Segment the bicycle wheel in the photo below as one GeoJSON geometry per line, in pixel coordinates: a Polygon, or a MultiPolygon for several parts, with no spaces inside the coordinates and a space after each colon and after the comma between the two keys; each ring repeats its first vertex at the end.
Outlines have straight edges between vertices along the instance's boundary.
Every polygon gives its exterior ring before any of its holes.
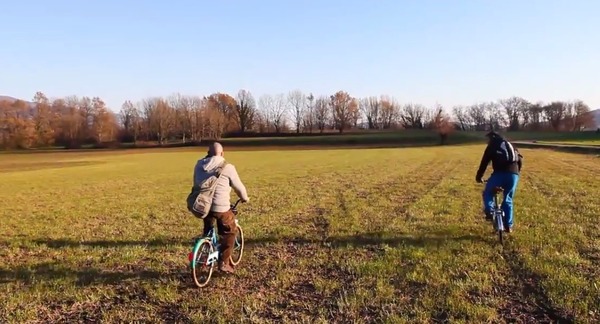
{"type": "Polygon", "coordinates": [[[195,246],[191,267],[192,275],[195,283],[199,288],[203,287],[207,285],[211,277],[214,267],[214,262],[207,264],[209,257],[214,251],[214,247],[210,241],[206,240],[203,240],[198,243],[200,244],[195,246]]]}
{"type": "Polygon", "coordinates": [[[503,219],[504,216],[502,212],[498,211],[496,213],[496,224],[498,236],[500,244],[503,244],[503,234],[504,230],[503,219]]]}
{"type": "Polygon", "coordinates": [[[234,266],[240,263],[243,254],[244,244],[244,235],[241,226],[237,225],[237,232],[236,236],[233,250],[230,259],[231,262],[234,266]]]}

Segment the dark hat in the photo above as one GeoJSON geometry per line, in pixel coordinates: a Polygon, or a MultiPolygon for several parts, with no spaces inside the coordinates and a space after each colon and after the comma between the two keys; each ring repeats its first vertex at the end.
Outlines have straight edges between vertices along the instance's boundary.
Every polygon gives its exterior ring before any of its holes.
{"type": "Polygon", "coordinates": [[[487,137],[491,139],[494,138],[502,138],[502,136],[496,132],[495,131],[491,131],[487,133],[486,136],[487,137]]]}

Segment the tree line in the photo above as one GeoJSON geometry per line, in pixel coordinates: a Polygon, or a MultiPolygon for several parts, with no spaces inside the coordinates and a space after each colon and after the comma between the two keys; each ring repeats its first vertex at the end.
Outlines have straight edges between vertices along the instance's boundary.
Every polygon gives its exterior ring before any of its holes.
{"type": "Polygon", "coordinates": [[[31,103],[21,100],[0,102],[0,147],[5,148],[25,148],[54,146],[79,147],[86,144],[157,142],[161,144],[174,141],[185,142],[197,142],[207,139],[218,139],[225,136],[241,136],[254,133],[264,134],[344,132],[359,129],[377,130],[396,129],[429,129],[437,131],[444,139],[451,131],[487,130],[491,129],[576,131],[593,124],[590,108],[580,100],[569,102],[532,103],[520,97],[515,97],[465,106],[455,106],[448,110],[438,104],[431,107],[413,103],[400,104],[395,98],[386,95],[357,98],[342,90],[330,95],[315,95],[297,90],[273,95],[265,94],[256,99],[249,90],[240,90],[235,96],[225,93],[217,92],[207,96],[191,96],[176,94],[165,97],[149,97],[135,103],[129,100],[124,102],[117,113],[108,108],[101,98],[72,96],[50,100],[43,92],[36,92],[31,103]]]}

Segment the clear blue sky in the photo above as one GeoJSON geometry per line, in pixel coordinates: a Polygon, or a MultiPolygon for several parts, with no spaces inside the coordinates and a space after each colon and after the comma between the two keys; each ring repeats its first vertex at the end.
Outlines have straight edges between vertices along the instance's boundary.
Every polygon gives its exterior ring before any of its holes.
{"type": "Polygon", "coordinates": [[[137,101],[152,95],[166,96],[173,93],[205,95],[218,91],[234,94],[241,88],[250,90],[256,98],[265,93],[287,92],[296,88],[319,95],[344,90],[357,97],[386,94],[396,97],[400,102],[418,102],[429,105],[437,102],[448,107],[517,95],[533,101],[582,99],[594,109],[600,106],[600,1],[552,0],[452,1],[448,0],[380,1],[323,0],[187,1],[115,0],[93,1],[71,0],[3,1],[1,8],[0,43],[0,93],[30,100],[38,89],[51,97],[74,95],[101,96],[115,112],[126,99],[137,101]]]}

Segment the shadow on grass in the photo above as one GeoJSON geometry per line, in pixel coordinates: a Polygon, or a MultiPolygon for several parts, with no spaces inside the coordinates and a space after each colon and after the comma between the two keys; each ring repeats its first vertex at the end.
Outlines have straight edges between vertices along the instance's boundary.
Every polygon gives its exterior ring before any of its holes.
{"type": "Polygon", "coordinates": [[[103,270],[95,268],[83,267],[80,269],[73,269],[65,266],[58,262],[46,262],[40,264],[29,266],[20,266],[10,269],[0,269],[0,284],[12,282],[20,282],[30,284],[39,282],[41,283],[49,281],[54,282],[58,281],[73,282],[75,286],[104,285],[114,285],[129,280],[157,280],[161,278],[171,277],[180,275],[180,273],[174,273],[149,270],[126,271],[110,270],[103,270]]]}
{"type": "Polygon", "coordinates": [[[439,233],[435,233],[420,235],[403,234],[390,236],[390,233],[369,233],[365,234],[342,236],[335,236],[319,238],[287,237],[276,237],[272,236],[253,239],[246,239],[245,246],[257,246],[280,243],[287,244],[321,244],[333,247],[364,247],[382,245],[388,245],[394,247],[406,246],[427,247],[440,247],[452,242],[462,241],[469,242],[476,242],[493,243],[494,237],[489,238],[479,235],[472,234],[452,235],[447,235],[439,233]]]}
{"type": "MultiPolygon", "coordinates": [[[[189,274],[184,264],[180,267],[162,271],[144,269],[138,264],[122,264],[128,270],[110,269],[100,269],[92,267],[70,268],[59,262],[46,262],[28,266],[20,266],[8,269],[0,267],[0,283],[19,282],[30,284],[38,282],[50,281],[54,282],[61,281],[72,283],[77,286],[102,285],[115,285],[126,281],[139,280],[144,281],[166,279],[177,279],[182,282],[188,282],[189,274]]],[[[402,234],[384,233],[378,232],[344,236],[325,236],[312,238],[300,237],[283,237],[271,236],[255,238],[246,238],[245,243],[245,248],[260,247],[266,247],[277,244],[320,245],[329,248],[372,248],[383,245],[395,247],[410,246],[429,248],[439,248],[454,242],[483,242],[487,244],[493,244],[494,237],[474,234],[463,234],[447,231],[433,231],[428,233],[402,234]]],[[[52,248],[76,248],[80,247],[121,248],[132,246],[138,246],[163,247],[168,245],[181,246],[191,246],[193,241],[179,238],[162,238],[148,241],[125,240],[115,241],[99,241],[81,242],[69,240],[34,240],[38,244],[44,244],[52,248]]],[[[219,272],[215,271],[214,276],[219,278],[219,272]]]]}
{"type": "Polygon", "coordinates": [[[186,241],[182,239],[170,238],[159,238],[145,241],[143,240],[108,240],[86,241],[80,241],[65,239],[42,239],[32,240],[33,243],[41,245],[45,245],[51,248],[74,248],[83,247],[106,248],[113,248],[133,246],[162,247],[172,245],[178,246],[187,245],[191,246],[192,242],[191,238],[186,241]]]}
{"type": "MultiPolygon", "coordinates": [[[[293,244],[325,244],[333,246],[345,246],[358,247],[368,245],[375,245],[386,244],[392,246],[440,246],[452,241],[491,242],[496,238],[491,235],[487,237],[483,234],[464,234],[448,231],[429,231],[425,233],[399,234],[380,232],[343,236],[301,237],[281,236],[245,237],[245,246],[258,246],[276,243],[293,244]]],[[[114,240],[80,241],[65,239],[42,239],[32,240],[33,243],[53,248],[78,248],[82,247],[105,248],[114,248],[140,246],[141,247],[192,246],[194,238],[159,238],[146,241],[140,240],[114,240]]]]}

